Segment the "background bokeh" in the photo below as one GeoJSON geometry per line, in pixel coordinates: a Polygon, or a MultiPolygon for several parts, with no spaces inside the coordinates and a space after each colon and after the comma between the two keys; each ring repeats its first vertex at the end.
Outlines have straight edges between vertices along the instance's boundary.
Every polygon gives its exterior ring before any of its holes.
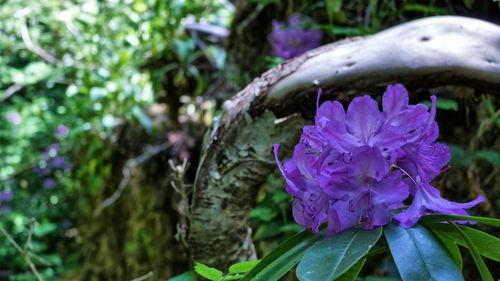
{"type": "MultiPolygon", "coordinates": [[[[291,44],[306,49],[315,47],[309,34],[297,42],[282,42],[279,34],[273,34],[273,21],[285,23],[294,14],[302,14],[305,29],[321,32],[321,45],[348,37],[367,35],[409,20],[430,16],[450,14],[470,16],[500,23],[500,5],[492,1],[466,0],[447,1],[339,0],[97,0],[66,1],[0,0],[0,280],[35,280],[28,263],[35,265],[43,280],[130,280],[151,273],[152,280],[165,280],[190,270],[182,233],[187,214],[187,206],[205,132],[213,123],[224,102],[262,72],[283,61],[274,44],[291,44]],[[187,193],[179,192],[179,184],[187,193]]],[[[450,144],[453,156],[450,170],[439,178],[439,186],[447,197],[462,202],[483,193],[489,200],[473,213],[498,217],[500,210],[500,101],[495,93],[486,93],[467,88],[444,88],[417,91],[412,97],[413,102],[427,101],[430,92],[439,94],[438,118],[443,142],[450,144]]],[[[300,230],[290,215],[290,196],[284,192],[282,179],[274,173],[262,187],[251,215],[259,254],[264,254],[284,238],[300,230]]],[[[394,265],[387,259],[381,263],[369,265],[363,274],[369,280],[393,280],[396,275],[394,265]]],[[[478,275],[472,267],[464,267],[471,278],[478,275]]],[[[193,280],[189,272],[176,280],[193,280]]]]}

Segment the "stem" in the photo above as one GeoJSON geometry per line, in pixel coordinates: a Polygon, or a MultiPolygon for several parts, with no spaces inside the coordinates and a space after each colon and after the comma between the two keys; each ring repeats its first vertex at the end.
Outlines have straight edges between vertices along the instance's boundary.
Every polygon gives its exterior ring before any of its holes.
{"type": "Polygon", "coordinates": [[[0,231],[14,247],[21,255],[38,281],[43,281],[43,279],[38,272],[35,265],[34,264],[30,259],[28,255],[27,251],[23,250],[19,245],[7,231],[0,224],[0,231]]]}

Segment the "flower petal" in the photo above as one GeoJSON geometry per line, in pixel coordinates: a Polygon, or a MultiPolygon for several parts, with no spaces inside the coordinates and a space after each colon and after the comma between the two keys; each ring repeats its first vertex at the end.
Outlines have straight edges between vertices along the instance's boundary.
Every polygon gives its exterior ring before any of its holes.
{"type": "Polygon", "coordinates": [[[348,107],[346,116],[347,124],[347,130],[359,139],[364,144],[370,144],[370,140],[379,130],[382,124],[382,117],[376,101],[369,96],[355,97],[348,107]]]}
{"type": "Polygon", "coordinates": [[[393,85],[388,85],[386,90],[383,95],[382,100],[383,112],[387,114],[387,115],[391,115],[397,113],[407,106],[409,101],[408,93],[405,87],[401,84],[395,84],[393,85]]]}
{"type": "Polygon", "coordinates": [[[484,201],[484,198],[480,196],[474,200],[466,203],[458,203],[447,200],[441,197],[439,190],[427,183],[417,182],[416,190],[413,201],[409,208],[400,213],[395,216],[395,219],[399,221],[401,226],[406,227],[412,227],[420,218],[420,217],[431,212],[435,213],[465,215],[468,215],[464,209],[471,208],[484,201]]]}

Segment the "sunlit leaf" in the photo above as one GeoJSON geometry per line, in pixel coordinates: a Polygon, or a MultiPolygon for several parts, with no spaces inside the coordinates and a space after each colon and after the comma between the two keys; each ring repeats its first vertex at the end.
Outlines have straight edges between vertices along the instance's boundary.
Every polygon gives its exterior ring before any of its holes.
{"type": "Polygon", "coordinates": [[[311,247],[307,251],[297,268],[297,276],[300,281],[305,281],[325,280],[323,281],[333,280],[340,276],[348,270],[361,259],[376,244],[382,233],[382,228],[380,227],[369,231],[357,228],[344,231],[318,241],[311,247]]]}
{"type": "Polygon", "coordinates": [[[385,236],[389,245],[390,250],[399,272],[404,281],[425,280],[464,280],[458,267],[444,247],[431,232],[421,225],[418,224],[410,228],[405,228],[391,224],[385,228],[385,236]]]}

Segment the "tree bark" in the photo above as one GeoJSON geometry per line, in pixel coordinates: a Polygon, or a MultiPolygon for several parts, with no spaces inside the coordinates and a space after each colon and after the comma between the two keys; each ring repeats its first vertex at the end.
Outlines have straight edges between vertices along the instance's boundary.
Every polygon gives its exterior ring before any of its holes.
{"type": "Polygon", "coordinates": [[[256,258],[251,236],[252,232],[248,224],[248,214],[255,202],[255,195],[259,186],[273,169],[272,143],[281,143],[286,151],[296,143],[304,122],[297,112],[313,112],[315,108],[315,89],[322,86],[328,96],[351,97],[363,91],[379,89],[390,83],[401,82],[411,89],[424,88],[442,85],[460,85],[488,91],[498,90],[500,83],[500,27],[483,21],[461,17],[444,16],[417,20],[391,28],[371,36],[348,39],[321,47],[289,61],[268,71],[255,80],[233,98],[225,103],[219,121],[207,136],[195,182],[191,213],[189,244],[192,259],[225,269],[234,262],[256,258]]]}

